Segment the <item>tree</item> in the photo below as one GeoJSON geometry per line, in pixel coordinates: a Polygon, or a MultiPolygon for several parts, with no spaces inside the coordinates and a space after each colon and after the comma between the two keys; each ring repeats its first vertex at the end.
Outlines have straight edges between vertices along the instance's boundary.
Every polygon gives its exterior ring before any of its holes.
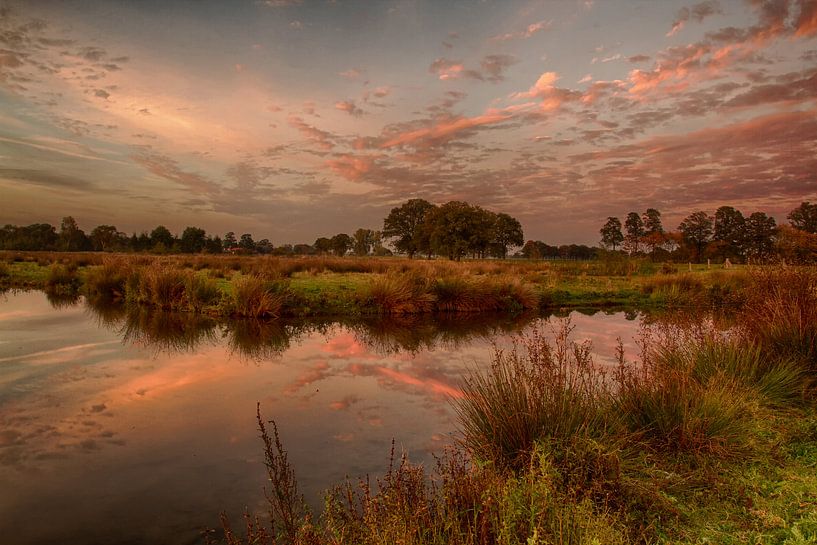
{"type": "MultiPolygon", "coordinates": [[[[259,241],[255,244],[255,248],[259,253],[264,254],[269,254],[274,252],[274,248],[273,244],[266,238],[259,241]]],[[[289,245],[289,252],[287,253],[291,253],[291,245],[289,245]]]]}
{"type": "Polygon", "coordinates": [[[359,256],[364,256],[370,254],[375,242],[375,231],[368,229],[358,228],[353,235],[353,249],[355,254],[359,256]]]}
{"type": "Polygon", "coordinates": [[[337,256],[343,256],[352,248],[353,242],[352,238],[347,234],[341,233],[334,236],[330,239],[330,246],[333,253],[337,256]]]}
{"type": "Polygon", "coordinates": [[[653,208],[648,208],[643,215],[642,218],[644,229],[647,236],[658,233],[663,235],[664,231],[661,219],[661,212],[653,208]]]}
{"type": "Polygon", "coordinates": [[[155,248],[157,244],[161,243],[167,250],[173,246],[175,239],[171,232],[163,225],[158,225],[150,234],[151,246],[155,248]]]}
{"type": "Polygon", "coordinates": [[[813,204],[807,201],[801,203],[798,207],[791,211],[787,216],[792,227],[813,234],[817,234],[817,203],[813,204]]]}
{"type": "Polygon", "coordinates": [[[248,252],[255,252],[256,248],[256,245],[250,233],[245,233],[240,236],[238,244],[239,248],[248,252]]]}
{"type": "Polygon", "coordinates": [[[109,225],[99,225],[92,230],[90,234],[91,242],[94,250],[99,251],[112,251],[123,242],[121,240],[126,238],[125,234],[119,232],[115,226],[109,225]]]}
{"type": "Polygon", "coordinates": [[[616,217],[608,217],[606,223],[600,230],[602,245],[606,248],[611,248],[614,252],[617,246],[621,244],[624,240],[624,237],[622,233],[622,226],[620,220],[616,217]]]}
{"type": "Polygon", "coordinates": [[[77,223],[72,216],[67,216],[62,219],[59,237],[59,249],[66,251],[78,251],[85,250],[90,248],[90,241],[83,231],[79,228],[77,223]]]}
{"type": "Polygon", "coordinates": [[[498,213],[496,217],[494,228],[494,241],[501,249],[501,256],[504,260],[507,256],[508,246],[522,246],[524,242],[524,237],[521,225],[519,221],[507,214],[503,213],[498,213]]]}
{"type": "Polygon", "coordinates": [[[754,212],[745,220],[745,232],[743,240],[743,245],[747,256],[757,260],[763,260],[768,259],[773,255],[777,230],[775,219],[762,212],[754,212]]]}
{"type": "Polygon", "coordinates": [[[813,234],[803,230],[783,225],[778,228],[775,248],[776,252],[786,263],[807,265],[817,263],[817,234],[813,234]]]}
{"type": "Polygon", "coordinates": [[[207,253],[214,254],[219,254],[223,252],[223,242],[221,238],[217,235],[214,237],[207,237],[204,248],[207,253]]]}
{"type": "Polygon", "coordinates": [[[742,254],[745,225],[746,221],[742,213],[738,210],[730,206],[722,206],[717,209],[714,219],[713,238],[717,245],[717,254],[725,258],[739,258],[742,254]]]}
{"type": "Polygon", "coordinates": [[[624,240],[629,253],[635,253],[639,252],[641,242],[646,233],[643,220],[637,212],[630,212],[627,216],[624,226],[626,233],[624,240]]]}
{"type": "MultiPolygon", "coordinates": [[[[300,243],[294,245],[293,250],[294,255],[311,255],[315,253],[315,249],[311,246],[307,244],[300,243]]],[[[328,240],[329,239],[323,239],[328,240]]]]}
{"type": "Polygon", "coordinates": [[[199,253],[204,249],[206,242],[206,233],[203,229],[195,227],[187,227],[183,232],[180,241],[180,245],[182,253],[199,253]]]}
{"type": "Polygon", "coordinates": [[[234,232],[230,231],[225,234],[223,241],[223,247],[226,251],[236,246],[237,246],[237,240],[234,232]]]}
{"type": "Polygon", "coordinates": [[[486,250],[492,238],[492,225],[486,225],[489,220],[488,216],[480,209],[461,201],[451,201],[428,212],[420,231],[427,234],[430,248],[439,255],[444,255],[453,260],[459,260],[469,252],[478,253],[483,245],[486,250]]]}
{"type": "Polygon", "coordinates": [[[678,228],[682,236],[683,242],[693,250],[693,257],[695,261],[699,261],[702,255],[704,249],[710,240],[713,233],[713,219],[702,211],[698,211],[691,214],[681,222],[678,228]]]}
{"type": "Polygon", "coordinates": [[[330,239],[325,237],[319,237],[313,245],[315,251],[319,254],[329,254],[332,250],[332,243],[330,239]]]}
{"type": "Polygon", "coordinates": [[[432,204],[422,199],[411,199],[400,206],[392,209],[385,219],[382,234],[384,238],[395,239],[392,243],[397,250],[407,254],[410,259],[420,250],[420,235],[419,230],[422,225],[427,214],[436,207],[432,204]]]}

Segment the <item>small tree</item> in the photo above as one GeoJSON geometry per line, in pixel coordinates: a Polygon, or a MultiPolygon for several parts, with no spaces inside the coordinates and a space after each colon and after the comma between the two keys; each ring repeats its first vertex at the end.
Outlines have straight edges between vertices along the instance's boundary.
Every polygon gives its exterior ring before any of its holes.
{"type": "Polygon", "coordinates": [[[520,222],[506,213],[500,213],[496,215],[496,220],[494,226],[494,242],[501,248],[501,258],[506,259],[509,246],[522,246],[524,243],[524,236],[520,222]]]}
{"type": "Polygon", "coordinates": [[[175,238],[171,232],[163,225],[159,225],[150,233],[151,247],[154,247],[160,243],[167,249],[173,246],[175,238]]]}
{"type": "Polygon", "coordinates": [[[624,226],[625,228],[625,244],[628,251],[631,254],[639,252],[642,240],[646,233],[643,221],[640,215],[636,212],[630,212],[627,216],[624,226]]]}
{"type": "Polygon", "coordinates": [[[683,220],[678,229],[682,236],[684,242],[689,248],[693,250],[693,257],[696,262],[700,260],[704,250],[711,238],[713,233],[713,219],[702,211],[698,211],[691,214],[683,220]]]}
{"type": "Polygon", "coordinates": [[[817,203],[811,205],[807,200],[790,212],[787,216],[792,227],[810,233],[817,234],[817,203]]]}
{"type": "Polygon", "coordinates": [[[600,230],[602,245],[606,248],[612,248],[613,252],[624,240],[624,237],[622,233],[622,226],[620,220],[616,217],[608,217],[606,223],[600,230]]]}

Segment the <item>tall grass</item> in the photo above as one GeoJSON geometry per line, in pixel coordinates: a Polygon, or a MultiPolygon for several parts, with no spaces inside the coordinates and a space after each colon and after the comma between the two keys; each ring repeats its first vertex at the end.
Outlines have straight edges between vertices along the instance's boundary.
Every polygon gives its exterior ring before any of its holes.
{"type": "Polygon", "coordinates": [[[422,276],[414,274],[398,274],[392,273],[379,276],[372,280],[359,296],[364,309],[373,309],[380,314],[409,314],[427,312],[432,309],[433,297],[427,292],[426,281],[422,276]]]}
{"type": "Polygon", "coordinates": [[[55,263],[50,266],[46,280],[45,287],[46,291],[52,293],[72,293],[77,291],[80,286],[80,280],[77,273],[77,267],[70,265],[66,265],[55,263]]]}
{"type": "Polygon", "coordinates": [[[272,282],[255,275],[242,275],[233,281],[232,292],[224,299],[224,307],[229,315],[251,318],[275,318],[280,316],[286,299],[286,282],[272,282]]]}
{"type": "Polygon", "coordinates": [[[567,321],[558,332],[553,346],[538,329],[519,341],[508,352],[497,348],[490,368],[485,372],[473,371],[466,379],[462,387],[463,397],[454,401],[465,448],[479,459],[492,461],[503,466],[517,466],[525,461],[539,440],[566,440],[579,436],[596,438],[605,432],[607,421],[604,411],[609,395],[603,372],[593,361],[588,344],[576,344],[570,340],[571,325],[567,321]]]}
{"type": "Polygon", "coordinates": [[[768,358],[780,357],[797,359],[808,365],[812,372],[817,372],[817,269],[810,267],[780,267],[773,269],[758,269],[753,271],[744,306],[741,313],[741,326],[747,338],[759,344],[768,358]]]}

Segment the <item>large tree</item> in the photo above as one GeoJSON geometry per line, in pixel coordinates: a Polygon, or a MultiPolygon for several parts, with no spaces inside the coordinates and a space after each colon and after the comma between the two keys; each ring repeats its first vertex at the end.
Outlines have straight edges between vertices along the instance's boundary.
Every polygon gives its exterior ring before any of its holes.
{"type": "Polygon", "coordinates": [[[353,234],[353,250],[356,255],[361,256],[368,255],[372,250],[376,241],[376,231],[370,229],[358,228],[353,234]]]}
{"type": "Polygon", "coordinates": [[[472,206],[465,202],[459,201],[451,201],[432,210],[428,213],[421,231],[427,232],[430,245],[434,252],[454,260],[458,260],[469,253],[478,254],[486,249],[491,240],[493,226],[488,215],[481,208],[472,206]]]}
{"type": "Polygon", "coordinates": [[[678,229],[682,236],[683,242],[692,250],[693,256],[696,261],[700,260],[703,253],[704,249],[711,239],[713,232],[713,219],[703,211],[698,211],[691,214],[681,222],[678,229]]]}
{"type": "Polygon", "coordinates": [[[174,235],[164,226],[159,224],[150,234],[151,246],[155,248],[160,243],[168,250],[174,245],[174,235]]]}
{"type": "Polygon", "coordinates": [[[639,252],[642,240],[646,233],[643,220],[637,212],[630,212],[627,216],[624,226],[625,230],[625,243],[629,253],[635,253],[639,252]]]}
{"type": "Polygon", "coordinates": [[[434,205],[422,199],[411,199],[400,206],[392,209],[384,221],[382,237],[392,239],[392,244],[399,252],[406,253],[411,258],[422,249],[422,236],[419,231],[427,214],[434,209],[434,205]]]}
{"type": "Polygon", "coordinates": [[[123,245],[127,240],[126,235],[118,231],[116,227],[111,225],[99,225],[92,230],[90,234],[91,242],[94,250],[99,251],[112,251],[123,245]]]}
{"type": "Polygon", "coordinates": [[[520,222],[516,219],[509,215],[504,213],[497,213],[494,227],[494,243],[501,249],[501,256],[504,260],[507,256],[508,246],[522,246],[524,242],[524,236],[520,222]]]}
{"type": "Polygon", "coordinates": [[[606,223],[600,230],[602,245],[606,248],[612,248],[613,252],[624,240],[624,236],[622,233],[622,226],[620,220],[616,217],[608,217],[606,223]]]}
{"type": "Polygon", "coordinates": [[[775,219],[762,212],[754,212],[745,220],[745,230],[742,242],[746,255],[753,259],[765,260],[770,258],[773,254],[776,240],[777,228],[775,219]]]}
{"type": "Polygon", "coordinates": [[[742,213],[733,207],[729,206],[723,206],[717,209],[714,219],[713,238],[718,247],[716,252],[725,258],[737,258],[741,256],[744,243],[746,221],[742,213]]]}
{"type": "Polygon", "coordinates": [[[180,247],[182,252],[187,253],[199,253],[204,249],[206,242],[206,233],[204,229],[193,227],[187,227],[183,232],[180,241],[180,247]]]}
{"type": "Polygon", "coordinates": [[[67,216],[62,219],[59,237],[59,249],[66,251],[78,251],[85,250],[90,248],[90,241],[82,229],[80,229],[75,219],[71,216],[67,216]]]}
{"type": "Polygon", "coordinates": [[[353,247],[353,239],[347,234],[341,233],[332,237],[330,241],[331,251],[338,256],[343,256],[353,247]]]}
{"type": "Polygon", "coordinates": [[[329,254],[332,250],[332,243],[330,239],[326,237],[320,237],[313,243],[314,250],[319,254],[329,254]]]}
{"type": "Polygon", "coordinates": [[[811,204],[807,201],[800,204],[800,205],[789,213],[787,217],[794,228],[814,234],[817,234],[817,203],[811,204]]]}

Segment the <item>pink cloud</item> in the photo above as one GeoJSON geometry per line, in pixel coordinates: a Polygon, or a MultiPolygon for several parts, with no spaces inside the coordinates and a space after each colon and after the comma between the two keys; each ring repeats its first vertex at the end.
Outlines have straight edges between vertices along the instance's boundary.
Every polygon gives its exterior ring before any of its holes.
{"type": "Polygon", "coordinates": [[[343,111],[355,117],[361,117],[365,112],[357,106],[353,100],[346,100],[344,101],[339,101],[335,103],[335,108],[339,110],[343,111]]]}
{"type": "Polygon", "coordinates": [[[289,125],[299,131],[302,135],[322,149],[326,150],[330,150],[334,147],[331,134],[306,123],[302,118],[294,115],[290,115],[287,120],[289,125]]]}
{"type": "Polygon", "coordinates": [[[519,31],[494,36],[490,38],[490,41],[497,42],[504,42],[516,39],[527,39],[533,36],[538,32],[550,29],[552,25],[552,21],[548,20],[542,20],[537,22],[530,24],[525,28],[519,31]]]}

